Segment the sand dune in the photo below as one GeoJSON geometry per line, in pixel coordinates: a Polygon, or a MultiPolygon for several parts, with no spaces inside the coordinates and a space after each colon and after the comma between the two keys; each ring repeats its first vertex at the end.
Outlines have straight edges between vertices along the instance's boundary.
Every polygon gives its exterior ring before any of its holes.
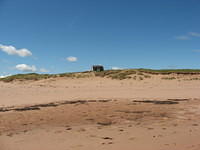
{"type": "Polygon", "coordinates": [[[30,81],[22,82],[6,83],[0,82],[1,97],[0,106],[6,106],[19,105],[39,103],[44,103],[57,101],[68,100],[91,99],[117,99],[121,100],[126,99],[137,98],[141,99],[146,98],[160,99],[167,98],[200,98],[200,81],[196,80],[190,80],[192,81],[184,80],[181,81],[177,80],[164,80],[157,76],[152,76],[152,79],[146,79],[141,81],[137,80],[113,80],[105,78],[100,78],[96,77],[88,78],[73,79],[67,78],[60,78],[43,80],[31,82],[30,81]]]}

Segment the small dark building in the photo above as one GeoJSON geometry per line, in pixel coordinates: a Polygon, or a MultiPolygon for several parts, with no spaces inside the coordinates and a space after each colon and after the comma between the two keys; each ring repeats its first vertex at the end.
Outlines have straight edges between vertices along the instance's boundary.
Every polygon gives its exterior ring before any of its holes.
{"type": "Polygon", "coordinates": [[[104,67],[101,65],[95,65],[92,67],[93,71],[99,72],[104,71],[104,67]]]}

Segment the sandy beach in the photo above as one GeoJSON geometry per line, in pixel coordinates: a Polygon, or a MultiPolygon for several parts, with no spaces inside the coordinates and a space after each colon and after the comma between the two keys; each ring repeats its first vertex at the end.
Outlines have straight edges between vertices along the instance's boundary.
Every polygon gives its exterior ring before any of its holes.
{"type": "Polygon", "coordinates": [[[200,13],[200,0],[94,0],[0,0],[0,65],[0,150],[200,150],[200,13]]]}
{"type": "Polygon", "coordinates": [[[200,77],[199,75],[187,75],[181,76],[173,80],[163,79],[163,75],[151,75],[151,78],[140,80],[127,79],[123,80],[113,80],[109,78],[92,77],[75,79],[62,77],[53,78],[36,81],[17,81],[6,83],[0,81],[0,150],[53,150],[57,149],[62,150],[86,150],[90,149],[103,150],[131,150],[135,149],[140,150],[200,150],[200,144],[199,140],[200,136],[200,80],[191,80],[200,77]]]}

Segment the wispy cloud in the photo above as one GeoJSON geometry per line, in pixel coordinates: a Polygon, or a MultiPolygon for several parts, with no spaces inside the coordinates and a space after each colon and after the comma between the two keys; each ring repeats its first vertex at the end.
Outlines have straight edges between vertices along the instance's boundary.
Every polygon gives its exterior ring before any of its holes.
{"type": "Polygon", "coordinates": [[[19,49],[17,49],[13,46],[9,46],[0,44],[0,50],[8,54],[9,55],[16,55],[21,57],[25,57],[30,56],[32,55],[31,51],[25,48],[19,49]]]}
{"type": "Polygon", "coordinates": [[[200,37],[200,33],[194,32],[190,32],[188,33],[190,36],[199,37],[200,37]]]}
{"type": "Polygon", "coordinates": [[[200,33],[194,32],[188,32],[186,35],[176,36],[175,39],[180,40],[189,40],[194,37],[200,37],[200,33]]]}
{"type": "Polygon", "coordinates": [[[73,56],[69,56],[71,57],[67,57],[66,60],[70,62],[74,62],[78,61],[78,58],[73,56]]]}
{"type": "Polygon", "coordinates": [[[27,72],[36,72],[37,70],[37,69],[34,65],[30,66],[26,64],[19,64],[15,66],[16,69],[20,71],[27,72]]]}
{"type": "Polygon", "coordinates": [[[187,36],[183,35],[185,36],[176,36],[175,39],[180,40],[190,40],[190,38],[191,37],[187,36]]]}

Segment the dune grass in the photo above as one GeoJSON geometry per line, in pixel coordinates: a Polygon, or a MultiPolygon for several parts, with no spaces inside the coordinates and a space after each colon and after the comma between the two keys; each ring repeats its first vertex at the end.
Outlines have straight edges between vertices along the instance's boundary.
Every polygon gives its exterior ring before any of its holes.
{"type": "Polygon", "coordinates": [[[152,74],[200,74],[200,69],[163,69],[159,70],[147,69],[136,69],[140,72],[142,72],[152,74]]]}
{"type": "Polygon", "coordinates": [[[54,77],[56,77],[55,75],[45,74],[30,73],[28,74],[18,74],[10,76],[3,78],[0,79],[0,81],[9,82],[16,80],[22,81],[27,80],[31,80],[38,81],[36,80],[46,79],[54,77]]]}
{"type": "Polygon", "coordinates": [[[81,72],[68,73],[56,74],[39,74],[35,73],[23,74],[18,74],[10,76],[4,78],[0,78],[0,81],[6,82],[17,81],[15,80],[20,81],[31,80],[35,81],[43,79],[53,78],[58,77],[77,78],[87,78],[92,76],[109,78],[114,79],[120,80],[129,79],[133,78],[134,80],[137,75],[139,79],[150,78],[152,77],[149,75],[154,75],[159,74],[163,75],[174,74],[186,74],[191,75],[196,74],[200,74],[200,69],[165,69],[161,70],[145,69],[126,69],[122,70],[107,70],[100,72],[95,72],[91,71],[81,72]]]}
{"type": "Polygon", "coordinates": [[[99,72],[95,72],[95,76],[103,77],[107,77],[109,78],[123,80],[123,79],[127,79],[131,78],[130,75],[136,74],[136,71],[133,69],[129,70],[110,70],[99,72]]]}

